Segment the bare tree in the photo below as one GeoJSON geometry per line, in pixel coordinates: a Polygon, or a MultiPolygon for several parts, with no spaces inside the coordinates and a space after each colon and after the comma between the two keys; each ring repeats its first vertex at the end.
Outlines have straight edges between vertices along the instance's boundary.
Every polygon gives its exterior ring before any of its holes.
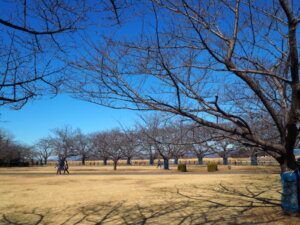
{"type": "Polygon", "coordinates": [[[144,34],[139,39],[122,41],[107,39],[107,47],[101,45],[101,49],[93,45],[89,56],[81,59],[80,69],[84,70],[87,75],[74,91],[78,93],[77,97],[98,104],[116,108],[127,108],[137,110],[155,110],[167,112],[179,115],[203,125],[224,131],[229,135],[235,135],[237,139],[259,147],[273,156],[279,161],[283,171],[297,168],[293,150],[298,133],[297,126],[298,118],[297,114],[299,97],[297,97],[298,71],[296,32],[298,22],[297,13],[298,5],[293,5],[293,10],[288,2],[283,0],[271,2],[262,6],[253,2],[198,1],[202,4],[184,1],[170,1],[152,1],[152,18],[155,22],[153,33],[150,29],[148,37],[144,34]],[[263,128],[255,125],[254,121],[264,121],[263,128]],[[271,136],[265,134],[272,128],[271,136]]]}
{"type": "Polygon", "coordinates": [[[170,149],[171,155],[171,156],[174,160],[174,164],[177,165],[178,163],[179,158],[183,157],[185,153],[186,153],[188,149],[187,148],[188,146],[184,144],[186,133],[184,127],[184,125],[180,122],[177,122],[169,124],[164,129],[165,136],[163,141],[165,142],[166,147],[170,149]]]}
{"type": "Polygon", "coordinates": [[[107,160],[109,159],[109,155],[107,151],[109,143],[108,142],[107,135],[109,135],[108,132],[100,132],[92,135],[91,139],[92,145],[92,154],[97,158],[99,158],[103,160],[103,165],[107,166],[107,160]]]}
{"type": "Polygon", "coordinates": [[[80,64],[74,64],[74,68],[87,75],[80,81],[76,80],[74,90],[76,97],[97,104],[115,108],[138,110],[156,110],[182,116],[196,123],[219,130],[240,142],[264,151],[275,158],[280,165],[282,172],[294,171],[297,167],[294,151],[299,136],[300,118],[300,91],[298,51],[299,43],[297,39],[300,3],[296,1],[278,0],[268,1],[263,4],[259,1],[227,1],[205,0],[193,1],[161,0],[143,1],[146,13],[141,28],[136,27],[136,37],[120,38],[122,30],[114,36],[104,37],[98,45],[90,41],[90,49],[85,58],[80,58],[80,64]],[[143,32],[146,24],[148,32],[143,32]]]}
{"type": "Polygon", "coordinates": [[[212,154],[209,144],[215,137],[219,137],[214,134],[212,130],[206,127],[202,127],[196,126],[192,124],[185,127],[186,130],[185,143],[188,149],[192,154],[196,156],[198,160],[198,164],[201,165],[203,164],[203,158],[208,155],[212,154]]]}
{"type": "Polygon", "coordinates": [[[76,151],[76,155],[80,155],[81,157],[82,165],[85,165],[85,162],[91,151],[91,149],[92,143],[90,139],[87,135],[83,134],[81,130],[79,129],[77,129],[74,138],[74,143],[76,151]]]}
{"type": "Polygon", "coordinates": [[[154,160],[157,159],[158,154],[155,149],[155,146],[152,145],[152,141],[146,134],[145,136],[143,125],[139,124],[138,124],[136,129],[137,131],[137,137],[139,145],[140,149],[141,147],[140,155],[148,158],[149,156],[149,163],[150,165],[154,165],[154,160]]]}
{"type": "Polygon", "coordinates": [[[75,131],[72,127],[68,126],[64,126],[63,128],[57,128],[52,130],[53,135],[51,139],[51,140],[55,154],[63,161],[69,157],[77,155],[75,138],[77,134],[78,134],[76,129],[75,131]]]}
{"type": "Polygon", "coordinates": [[[35,145],[35,149],[37,152],[37,153],[41,159],[42,160],[43,160],[45,165],[47,165],[48,158],[53,155],[53,145],[51,137],[47,137],[49,138],[41,138],[35,145]]]}
{"type": "Polygon", "coordinates": [[[126,17],[119,11],[130,6],[130,1],[124,1],[106,0],[97,2],[93,2],[85,0],[76,0],[72,1],[64,0],[18,0],[6,1],[2,0],[0,14],[0,47],[1,51],[0,58],[0,105],[8,105],[16,109],[21,108],[28,100],[37,98],[43,95],[49,94],[56,95],[59,91],[61,84],[66,81],[64,77],[68,64],[66,60],[81,44],[78,43],[79,37],[87,34],[83,30],[95,23],[94,19],[102,26],[107,26],[115,24],[120,24],[126,17]],[[108,19],[104,22],[104,18],[108,19]]]}
{"type": "Polygon", "coordinates": [[[113,162],[113,166],[114,170],[117,170],[117,165],[119,160],[123,158],[124,158],[124,147],[126,144],[127,139],[125,134],[120,131],[121,130],[115,129],[113,130],[107,131],[96,134],[93,139],[94,141],[94,149],[100,156],[104,161],[105,159],[104,163],[106,166],[106,160],[110,158],[113,162]]]}
{"type": "Polygon", "coordinates": [[[223,165],[228,165],[228,158],[233,151],[235,151],[235,147],[236,148],[235,144],[232,140],[228,139],[218,139],[209,143],[209,148],[210,148],[212,153],[216,153],[217,154],[221,157],[223,158],[223,165]]]}
{"type": "Polygon", "coordinates": [[[28,100],[33,99],[46,94],[56,94],[63,80],[63,75],[67,65],[63,60],[69,50],[70,44],[70,35],[75,33],[79,29],[83,27],[83,20],[88,9],[85,1],[72,1],[58,0],[42,1],[26,0],[22,1],[14,0],[12,1],[1,1],[0,32],[0,50],[1,48],[0,63],[1,67],[0,74],[0,105],[4,105],[8,104],[14,108],[21,108],[28,100]]]}
{"type": "Polygon", "coordinates": [[[178,158],[182,156],[186,150],[185,146],[182,142],[181,129],[173,126],[166,119],[162,114],[155,114],[147,117],[141,117],[144,124],[140,125],[141,132],[145,136],[147,141],[154,149],[162,158],[164,162],[164,169],[169,169],[169,159],[174,157],[178,164],[178,158]]]}
{"type": "Polygon", "coordinates": [[[134,129],[122,128],[122,132],[124,135],[124,143],[122,149],[123,147],[124,157],[125,157],[127,161],[127,165],[131,165],[131,161],[133,157],[138,156],[141,154],[142,148],[141,144],[137,130],[134,129]]]}
{"type": "Polygon", "coordinates": [[[35,157],[34,151],[31,147],[27,146],[21,144],[16,142],[13,138],[14,137],[5,131],[0,129],[0,166],[28,166],[30,161],[33,162],[35,157]]]}
{"type": "Polygon", "coordinates": [[[110,159],[113,161],[114,169],[115,170],[117,170],[117,166],[118,162],[121,158],[124,158],[124,145],[126,145],[126,137],[123,133],[118,130],[113,130],[109,132],[109,139],[105,141],[108,141],[108,146],[107,150],[106,150],[108,154],[110,159]]]}

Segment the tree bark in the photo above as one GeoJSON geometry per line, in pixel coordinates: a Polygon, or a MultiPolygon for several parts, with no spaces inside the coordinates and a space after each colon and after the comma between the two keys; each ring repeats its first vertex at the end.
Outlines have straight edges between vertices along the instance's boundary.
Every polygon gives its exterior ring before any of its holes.
{"type": "Polygon", "coordinates": [[[154,157],[151,155],[150,154],[149,163],[150,165],[154,165],[154,157]]]}
{"type": "Polygon", "coordinates": [[[251,154],[251,165],[258,165],[257,156],[257,154],[253,154],[252,156],[251,154]]]}
{"type": "Polygon", "coordinates": [[[85,165],[86,156],[84,155],[82,155],[82,165],[85,165]]]}
{"type": "Polygon", "coordinates": [[[127,157],[127,165],[131,165],[131,158],[129,157],[127,157]]]}
{"type": "MultiPolygon", "coordinates": [[[[281,198],[282,208],[285,212],[289,213],[300,212],[300,184],[299,179],[300,181],[299,172],[299,167],[297,164],[293,151],[289,151],[292,153],[284,154],[276,160],[280,163],[281,171],[281,177],[282,189],[283,189],[281,198]]],[[[287,152],[289,152],[288,149],[287,152]]]]}
{"type": "Polygon", "coordinates": [[[117,160],[114,160],[113,162],[114,166],[114,170],[117,170],[117,160]]]}
{"type": "Polygon", "coordinates": [[[196,157],[198,158],[198,165],[203,165],[203,157],[201,156],[196,157]]]}
{"type": "Polygon", "coordinates": [[[178,158],[174,158],[174,164],[177,165],[178,163],[178,158]]]}
{"type": "Polygon", "coordinates": [[[107,164],[107,159],[105,157],[103,160],[103,165],[106,166],[107,164]]]}
{"type": "Polygon", "coordinates": [[[229,157],[225,156],[223,158],[223,165],[228,165],[228,158],[229,157]]]}
{"type": "Polygon", "coordinates": [[[164,161],[164,170],[169,170],[169,160],[165,158],[163,159],[164,161]]]}

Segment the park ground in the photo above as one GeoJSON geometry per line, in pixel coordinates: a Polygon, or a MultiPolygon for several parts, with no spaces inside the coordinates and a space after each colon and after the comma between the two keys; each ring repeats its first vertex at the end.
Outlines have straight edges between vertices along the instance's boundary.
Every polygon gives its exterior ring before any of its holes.
{"type": "Polygon", "coordinates": [[[281,191],[280,178],[277,167],[247,166],[220,166],[219,173],[207,173],[204,166],[188,166],[189,173],[177,173],[174,165],[169,171],[164,171],[153,166],[120,166],[117,172],[113,172],[111,166],[76,166],[70,167],[70,175],[55,175],[55,168],[51,166],[43,167],[15,168],[0,168],[0,178],[0,224],[71,224],[110,224],[114,225],[121,224],[218,224],[300,224],[300,217],[285,215],[280,208],[280,195],[281,191]]]}

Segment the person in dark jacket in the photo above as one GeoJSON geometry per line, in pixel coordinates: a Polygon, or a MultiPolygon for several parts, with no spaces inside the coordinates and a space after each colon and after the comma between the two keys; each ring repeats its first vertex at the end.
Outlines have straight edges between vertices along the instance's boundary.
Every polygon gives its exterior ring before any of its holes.
{"type": "Polygon", "coordinates": [[[64,163],[64,175],[67,171],[67,174],[69,174],[68,168],[69,169],[68,163],[66,160],[64,163]]]}

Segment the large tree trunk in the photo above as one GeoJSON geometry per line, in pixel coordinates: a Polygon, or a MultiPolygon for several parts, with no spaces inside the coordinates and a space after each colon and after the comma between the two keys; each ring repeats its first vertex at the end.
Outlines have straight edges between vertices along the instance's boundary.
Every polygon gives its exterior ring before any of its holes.
{"type": "Polygon", "coordinates": [[[281,169],[281,173],[282,193],[282,197],[281,201],[283,210],[286,212],[300,212],[300,182],[299,169],[296,162],[294,154],[287,154],[277,159],[280,164],[281,169]]]}

